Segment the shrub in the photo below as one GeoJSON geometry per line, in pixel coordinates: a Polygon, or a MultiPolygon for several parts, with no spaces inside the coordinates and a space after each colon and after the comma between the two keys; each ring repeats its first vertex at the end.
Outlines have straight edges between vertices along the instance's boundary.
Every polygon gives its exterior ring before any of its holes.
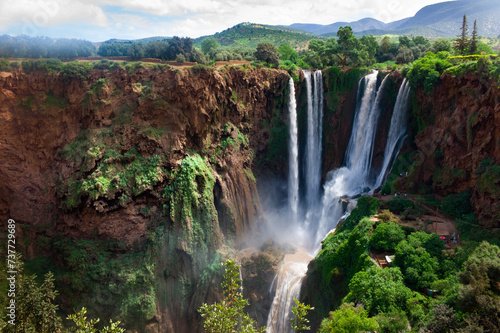
{"type": "Polygon", "coordinates": [[[182,64],[182,62],[183,64],[186,60],[185,56],[181,53],[178,53],[180,54],[177,54],[175,61],[182,64]]]}
{"type": "Polygon", "coordinates": [[[442,72],[453,65],[446,60],[449,54],[448,52],[442,52],[435,54],[429,51],[426,56],[414,62],[410,70],[407,75],[412,88],[416,88],[423,87],[426,94],[431,94],[434,87],[439,81],[440,76],[442,72]]]}
{"type": "Polygon", "coordinates": [[[193,73],[197,74],[209,72],[213,71],[214,69],[213,67],[201,64],[196,64],[190,68],[193,73]]]}
{"type": "Polygon", "coordinates": [[[378,218],[383,222],[388,222],[392,221],[393,222],[397,221],[397,218],[391,211],[387,210],[383,210],[381,211],[383,212],[379,213],[378,218]]]}
{"type": "Polygon", "coordinates": [[[34,71],[45,71],[48,73],[56,73],[60,71],[64,66],[60,59],[42,59],[40,60],[30,60],[22,62],[22,68],[26,73],[30,73],[34,71]]]}
{"type": "Polygon", "coordinates": [[[109,69],[110,65],[111,67],[111,62],[107,59],[102,59],[98,62],[94,63],[93,68],[98,69],[109,69]]]}
{"type": "Polygon", "coordinates": [[[72,61],[74,62],[69,62],[63,66],[62,70],[62,74],[63,76],[66,80],[70,80],[74,78],[81,80],[79,81],[84,81],[87,79],[88,75],[92,69],[92,65],[90,63],[80,62],[76,62],[72,61]]]}
{"type": "Polygon", "coordinates": [[[11,70],[11,66],[8,60],[3,58],[0,58],[0,71],[7,72],[11,70]]]}
{"type": "Polygon", "coordinates": [[[144,68],[144,65],[141,63],[143,62],[137,61],[139,62],[134,62],[128,63],[125,65],[125,69],[128,74],[130,74],[134,72],[140,68],[144,68]]]}
{"type": "Polygon", "coordinates": [[[394,333],[405,332],[408,327],[408,322],[407,317],[404,311],[400,310],[396,310],[386,313],[382,313],[378,314],[375,318],[380,327],[379,332],[386,333],[394,333]]]}
{"type": "Polygon", "coordinates": [[[109,71],[112,72],[122,67],[121,66],[118,62],[112,62],[112,63],[109,68],[109,71]]]}
{"type": "Polygon", "coordinates": [[[389,210],[398,214],[402,213],[406,209],[411,207],[412,208],[414,207],[414,203],[410,200],[406,198],[400,196],[393,199],[392,199],[388,202],[388,206],[389,210]]]}
{"type": "Polygon", "coordinates": [[[102,333],[122,333],[126,330],[118,327],[121,321],[113,322],[111,319],[110,325],[105,327],[100,331],[93,326],[101,320],[99,318],[88,321],[86,315],[85,317],[87,311],[85,307],[83,307],[80,312],[73,314],[68,316],[67,319],[73,320],[73,321],[77,327],[77,332],[102,333]]]}
{"type": "Polygon", "coordinates": [[[171,66],[167,64],[163,64],[159,63],[161,64],[156,64],[156,66],[155,66],[157,70],[161,71],[165,71],[171,68],[171,66]]]}
{"type": "Polygon", "coordinates": [[[338,309],[330,313],[329,317],[324,319],[321,323],[318,333],[345,332],[363,332],[374,331],[378,329],[378,325],[374,318],[368,318],[368,312],[362,307],[364,306],[354,307],[354,303],[347,303],[349,304],[344,304],[338,309]]]}

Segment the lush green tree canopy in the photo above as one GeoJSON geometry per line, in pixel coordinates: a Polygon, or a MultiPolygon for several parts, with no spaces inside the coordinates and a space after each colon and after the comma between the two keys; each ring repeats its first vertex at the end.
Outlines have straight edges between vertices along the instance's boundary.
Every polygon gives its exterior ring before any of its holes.
{"type": "Polygon", "coordinates": [[[263,61],[269,64],[272,64],[278,66],[279,64],[279,54],[275,47],[269,43],[260,43],[257,47],[255,54],[256,59],[259,60],[263,61]]]}
{"type": "Polygon", "coordinates": [[[218,48],[220,48],[220,45],[218,41],[212,36],[204,39],[201,43],[201,51],[205,54],[209,54],[209,52],[218,48]]]}
{"type": "Polygon", "coordinates": [[[379,224],[375,230],[370,240],[370,246],[373,248],[388,251],[394,250],[398,243],[405,239],[405,234],[402,228],[397,224],[393,222],[379,224]]]}
{"type": "Polygon", "coordinates": [[[353,333],[373,331],[378,329],[378,325],[375,319],[371,318],[368,318],[368,313],[362,306],[354,307],[354,303],[343,303],[339,309],[330,313],[329,317],[323,320],[320,328],[318,332],[321,333],[353,333]]]}
{"type": "Polygon", "coordinates": [[[406,308],[406,300],[410,298],[411,294],[411,290],[405,286],[402,273],[398,267],[382,269],[377,267],[368,270],[358,272],[352,279],[349,285],[350,292],[347,299],[352,300],[356,299],[358,302],[363,303],[367,311],[372,315],[383,312],[388,312],[395,311],[406,308]]]}

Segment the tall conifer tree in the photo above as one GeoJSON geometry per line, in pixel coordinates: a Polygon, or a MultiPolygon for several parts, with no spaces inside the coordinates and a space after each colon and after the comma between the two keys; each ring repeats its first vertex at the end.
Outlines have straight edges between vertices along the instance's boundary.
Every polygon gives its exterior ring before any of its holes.
{"type": "Polygon", "coordinates": [[[466,15],[464,14],[462,27],[461,28],[462,33],[456,37],[458,37],[455,41],[455,47],[461,55],[465,55],[467,51],[469,46],[468,27],[466,15]]]}
{"type": "Polygon", "coordinates": [[[477,20],[474,21],[474,26],[471,39],[469,53],[471,54],[475,54],[478,48],[478,41],[477,24],[477,20]]]}

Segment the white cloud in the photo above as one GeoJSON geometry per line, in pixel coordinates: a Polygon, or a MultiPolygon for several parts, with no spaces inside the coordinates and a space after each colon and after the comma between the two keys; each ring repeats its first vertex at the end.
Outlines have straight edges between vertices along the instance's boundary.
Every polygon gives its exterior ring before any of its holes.
{"type": "Polygon", "coordinates": [[[150,0],[146,1],[142,0],[99,0],[100,4],[105,5],[118,6],[130,11],[138,11],[154,15],[167,16],[185,15],[191,13],[210,13],[210,12],[214,13],[222,10],[221,1],[213,0],[154,0],[150,0]]]}
{"type": "Polygon", "coordinates": [[[94,4],[82,1],[56,0],[19,0],[15,1],[3,1],[0,5],[0,27],[6,27],[12,25],[18,25],[22,23],[31,24],[40,28],[59,24],[67,22],[86,22],[92,25],[103,26],[107,26],[107,19],[105,14],[101,7],[94,4]]]}
{"type": "Polygon", "coordinates": [[[144,37],[158,35],[170,36],[174,35],[195,37],[219,32],[242,22],[249,22],[276,25],[286,25],[294,23],[306,23],[329,24],[339,21],[353,21],[366,17],[371,17],[386,22],[390,22],[414,15],[419,9],[428,4],[440,2],[440,0],[416,0],[409,2],[401,0],[318,0],[311,2],[300,0],[132,0],[21,0],[11,1],[3,0],[0,4],[0,33],[15,25],[30,24],[38,28],[64,26],[68,24],[83,24],[95,31],[94,35],[101,31],[104,39],[124,35],[130,26],[134,28],[133,37],[144,37]],[[107,27],[103,31],[97,27],[107,27]]]}

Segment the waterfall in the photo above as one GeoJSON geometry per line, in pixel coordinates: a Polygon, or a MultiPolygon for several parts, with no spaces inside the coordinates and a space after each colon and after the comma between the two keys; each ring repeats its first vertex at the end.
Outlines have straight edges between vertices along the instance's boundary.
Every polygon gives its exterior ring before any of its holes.
{"type": "Polygon", "coordinates": [[[312,75],[311,71],[304,71],[305,81],[306,81],[307,99],[308,103],[307,108],[307,127],[306,160],[306,200],[308,211],[312,211],[319,201],[321,173],[322,124],[323,110],[323,92],[322,75],[321,71],[314,72],[314,92],[312,82],[312,75]]]}
{"type": "Polygon", "coordinates": [[[288,197],[289,205],[292,215],[293,222],[295,222],[297,218],[299,195],[299,177],[298,154],[298,140],[297,117],[294,82],[291,77],[289,80],[289,88],[290,90],[288,98],[289,124],[289,165],[288,188],[288,197]]]}
{"type": "Polygon", "coordinates": [[[303,251],[299,251],[295,254],[287,254],[284,259],[276,278],[276,288],[275,295],[268,318],[267,327],[267,333],[282,333],[291,332],[290,319],[291,309],[294,303],[293,298],[299,298],[299,294],[302,280],[306,273],[308,263],[312,258],[303,251]]]}
{"type": "Polygon", "coordinates": [[[356,169],[360,174],[359,176],[366,178],[370,170],[373,151],[373,145],[375,138],[380,110],[379,105],[380,101],[387,77],[385,77],[378,90],[376,86],[378,72],[374,71],[373,73],[366,76],[363,79],[365,83],[365,90],[361,102],[357,108],[351,136],[348,145],[345,157],[345,163],[348,168],[352,170],[356,169]]]}
{"type": "Polygon", "coordinates": [[[409,106],[408,101],[410,90],[410,86],[405,78],[399,90],[398,94],[391,119],[391,124],[384,153],[384,158],[381,170],[377,178],[374,188],[375,189],[379,188],[383,183],[387,175],[388,169],[393,163],[398,154],[401,147],[402,146],[406,131],[407,111],[409,106]]]}
{"type": "MultiPolygon", "coordinates": [[[[349,214],[347,198],[371,191],[382,183],[388,170],[399,150],[404,137],[409,88],[406,79],[399,91],[390,126],[382,169],[376,180],[371,179],[373,151],[380,109],[380,103],[386,83],[387,75],[377,90],[377,80],[378,72],[374,72],[361,79],[358,85],[358,95],[352,132],[344,158],[345,166],[328,173],[323,188],[323,195],[320,201],[322,124],[323,110],[323,92],[322,75],[320,71],[314,72],[314,83],[311,71],[304,71],[307,96],[307,130],[305,158],[305,208],[307,214],[302,222],[295,225],[300,228],[306,226],[311,236],[310,242],[314,250],[319,249],[321,242],[330,230],[334,229],[339,220],[349,214]]],[[[286,255],[279,272],[273,281],[270,292],[275,288],[275,294],[267,323],[269,332],[290,332],[289,318],[294,297],[298,297],[302,279],[305,275],[310,257],[303,258],[308,253],[305,249],[294,255],[286,255]],[[302,253],[301,260],[295,257],[302,253]]],[[[290,139],[289,156],[294,159],[290,161],[289,190],[289,204],[292,211],[301,204],[295,198],[297,178],[295,168],[298,164],[295,160],[295,150],[297,130],[290,128],[290,139]]],[[[290,117],[296,117],[295,103],[290,94],[289,105],[290,117]]],[[[297,124],[290,118],[290,127],[297,124]]],[[[288,224],[287,234],[291,231],[288,224]]]]}

